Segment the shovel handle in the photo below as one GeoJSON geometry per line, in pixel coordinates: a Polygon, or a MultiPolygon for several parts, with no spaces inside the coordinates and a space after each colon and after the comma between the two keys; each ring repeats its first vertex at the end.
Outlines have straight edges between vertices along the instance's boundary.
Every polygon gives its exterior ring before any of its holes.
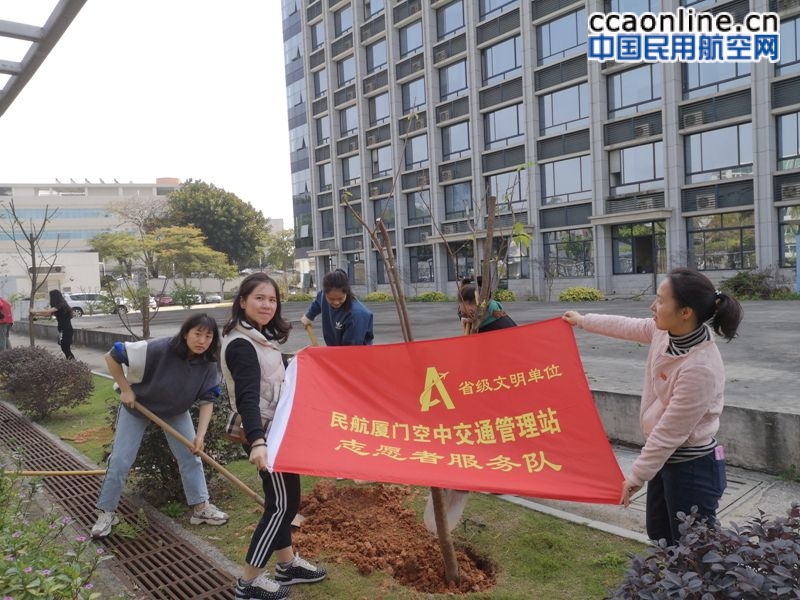
{"type": "Polygon", "coordinates": [[[304,326],[306,331],[313,346],[317,346],[319,345],[318,340],[314,332],[312,324],[308,324],[304,326]]]}
{"type": "MultiPolygon", "coordinates": [[[[204,462],[208,464],[242,491],[263,507],[264,503],[264,499],[251,489],[234,475],[202,450],[198,454],[204,462]]],[[[149,419],[158,425],[166,432],[186,446],[191,449],[194,445],[190,441],[171,426],[151,411],[134,400],[133,408],[143,414],[149,419]]]]}

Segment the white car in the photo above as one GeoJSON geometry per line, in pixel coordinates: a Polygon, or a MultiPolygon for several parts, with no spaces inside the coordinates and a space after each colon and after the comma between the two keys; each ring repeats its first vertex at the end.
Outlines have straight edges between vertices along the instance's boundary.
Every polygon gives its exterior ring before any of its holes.
{"type": "Polygon", "coordinates": [[[221,295],[216,293],[210,293],[205,295],[205,302],[208,303],[218,303],[222,302],[223,299],[221,295]]]}
{"type": "Polygon", "coordinates": [[[123,298],[119,297],[114,299],[113,305],[109,300],[109,296],[104,293],[64,293],[63,297],[71,308],[73,317],[81,317],[85,314],[95,314],[108,312],[110,304],[114,307],[110,311],[114,313],[125,314],[129,311],[129,303],[123,298]]]}

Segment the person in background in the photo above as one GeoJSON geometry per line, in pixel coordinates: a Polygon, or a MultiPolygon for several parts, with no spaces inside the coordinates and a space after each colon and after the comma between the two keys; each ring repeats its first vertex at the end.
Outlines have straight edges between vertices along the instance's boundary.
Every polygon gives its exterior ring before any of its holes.
{"type": "MultiPolygon", "coordinates": [[[[459,307],[458,313],[462,321],[462,325],[471,324],[475,317],[478,308],[477,301],[480,291],[479,286],[474,285],[469,277],[462,281],[458,294],[459,307]]],[[[482,320],[477,330],[479,332],[486,332],[516,326],[516,324],[505,311],[500,303],[490,297],[482,320]]]]}
{"type": "Polygon", "coordinates": [[[71,349],[73,337],[73,329],[71,321],[72,317],[72,310],[59,290],[49,290],[49,301],[50,307],[40,310],[30,310],[30,316],[33,317],[41,316],[48,317],[55,315],[57,322],[57,329],[59,333],[59,344],[66,359],[71,360],[75,359],[71,349]]]}
{"type": "Polygon", "coordinates": [[[4,298],[0,296],[0,351],[12,348],[11,347],[10,340],[10,331],[13,324],[13,309],[10,303],[4,298]]]}
{"type": "Polygon", "coordinates": [[[351,293],[349,280],[345,271],[337,269],[324,275],[322,288],[301,319],[301,323],[306,327],[310,326],[315,317],[321,314],[323,337],[327,346],[371,345],[374,339],[373,326],[373,314],[351,293]]]}
{"type": "Polygon", "coordinates": [[[298,474],[268,471],[266,435],[275,412],[285,374],[285,367],[281,351],[276,344],[286,343],[291,326],[281,315],[281,301],[276,281],[261,272],[248,275],[242,282],[232,305],[231,317],[223,329],[222,354],[222,370],[233,407],[240,415],[247,442],[243,445],[250,461],[258,470],[264,493],[264,511],[252,535],[242,576],[235,586],[235,598],[239,600],[275,600],[286,597],[292,584],[319,582],[326,577],[327,571],[308,562],[293,551],[291,523],[300,507],[300,478],[298,474]],[[275,581],[262,573],[273,552],[276,556],[275,581]]]}
{"type": "Polygon", "coordinates": [[[650,345],[647,362],[640,412],[645,444],[622,485],[620,503],[628,507],[632,496],[647,482],[646,519],[647,535],[654,540],[665,539],[668,545],[675,545],[680,538],[678,512],[690,514],[694,505],[711,526],[715,523],[719,500],[726,486],[724,452],[715,439],[724,402],[725,373],[722,359],[713,334],[720,335],[729,341],[735,337],[742,317],[742,308],[735,299],[715,289],[711,281],[697,270],[677,268],[671,271],[658,287],[656,298],[650,307],[654,318],[634,318],[567,311],[561,318],[569,324],[591,332],[650,345]]]}
{"type": "Polygon", "coordinates": [[[216,320],[204,313],[198,313],[186,319],[175,337],[123,343],[117,342],[105,356],[109,371],[119,388],[121,401],[109,464],[97,503],[99,515],[91,531],[93,537],[106,537],[118,520],[116,510],[130,469],[135,461],[144,433],[151,421],[133,408],[135,402],[150,410],[194,444],[191,449],[165,432],[166,439],[178,465],[187,502],[193,509],[190,524],[222,525],[228,521],[228,515],[211,504],[201,460],[197,454],[204,449],[204,440],[212,416],[213,404],[219,394],[219,380],[218,361],[220,338],[216,320]],[[190,410],[196,402],[199,406],[198,426],[195,432],[190,410]]]}

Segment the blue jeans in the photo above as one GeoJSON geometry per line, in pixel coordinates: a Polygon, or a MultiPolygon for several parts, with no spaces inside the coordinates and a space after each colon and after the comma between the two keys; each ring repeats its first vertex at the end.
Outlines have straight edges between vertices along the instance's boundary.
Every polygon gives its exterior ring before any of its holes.
{"type": "MultiPolygon", "coordinates": [[[[147,418],[136,416],[120,404],[114,441],[107,471],[96,506],[102,510],[112,512],[116,510],[130,469],[135,461],[145,431],[150,422],[147,418]]],[[[189,449],[176,439],[165,433],[168,444],[177,461],[187,502],[191,506],[204,503],[209,497],[201,460],[198,456],[193,455],[189,449]]],[[[193,440],[195,436],[194,426],[189,411],[173,417],[166,417],[162,419],[189,440],[193,440]]]]}
{"type": "Polygon", "coordinates": [[[648,537],[654,540],[666,539],[669,546],[676,544],[681,536],[678,527],[677,512],[683,512],[689,515],[693,506],[697,506],[699,515],[706,518],[709,525],[716,523],[716,511],[726,486],[725,459],[717,459],[713,451],[705,456],[685,462],[666,464],[647,485],[646,525],[648,537]]]}

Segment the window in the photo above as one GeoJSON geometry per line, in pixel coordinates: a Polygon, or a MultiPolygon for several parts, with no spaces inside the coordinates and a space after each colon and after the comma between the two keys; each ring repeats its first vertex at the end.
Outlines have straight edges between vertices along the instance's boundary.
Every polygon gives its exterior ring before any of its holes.
{"type": "Polygon", "coordinates": [[[424,106],[426,102],[425,87],[425,83],[424,78],[420,78],[413,81],[403,84],[401,88],[401,92],[403,105],[403,113],[405,114],[414,109],[424,106]]]}
{"type": "Polygon", "coordinates": [[[374,220],[380,218],[388,229],[393,229],[395,226],[395,214],[393,197],[390,197],[378,199],[373,201],[373,210],[374,220]]]}
{"type": "Polygon", "coordinates": [[[500,11],[506,7],[514,7],[518,6],[518,0],[479,0],[479,15],[481,20],[496,11],[500,11]]]}
{"type": "Polygon", "coordinates": [[[653,189],[657,189],[663,186],[663,141],[650,143],[612,151],[609,155],[611,195],[616,195],[653,189]]]}
{"type": "Polygon", "coordinates": [[[441,132],[442,142],[442,155],[445,160],[459,157],[466,151],[470,151],[469,130],[469,122],[463,122],[442,128],[441,132]]]}
{"type": "Polygon", "coordinates": [[[360,181],[361,172],[360,165],[360,156],[356,155],[341,160],[342,166],[342,178],[345,185],[349,185],[357,183],[360,181]]]}
{"type": "Polygon", "coordinates": [[[543,65],[558,62],[563,58],[580,53],[584,50],[587,42],[587,18],[585,8],[555,19],[537,27],[537,36],[538,64],[543,65]]]}
{"type": "Polygon", "coordinates": [[[796,268],[797,262],[797,240],[800,235],[800,205],[783,207],[778,209],[780,266],[786,268],[791,267],[796,268]]]}
{"type": "Polygon", "coordinates": [[[612,244],[613,274],[653,273],[654,268],[659,272],[664,273],[666,265],[666,230],[664,221],[627,224],[613,226],[611,230],[612,244]]]}
{"type": "Polygon", "coordinates": [[[367,46],[366,50],[367,72],[370,73],[385,66],[387,63],[387,47],[386,40],[383,39],[379,41],[367,46]]]}
{"type": "Polygon", "coordinates": [[[411,283],[425,283],[434,282],[433,253],[431,246],[409,247],[409,263],[411,283]]]}
{"type": "Polygon", "coordinates": [[[338,37],[351,30],[353,26],[352,8],[348,3],[348,5],[334,13],[334,25],[335,37],[338,37]]]}
{"type": "Polygon", "coordinates": [[[310,26],[311,30],[311,36],[312,50],[315,50],[319,48],[324,45],[325,39],[325,33],[324,20],[322,20],[310,26]]]}
{"type": "Polygon", "coordinates": [[[606,0],[606,12],[630,12],[640,14],[647,12],[652,12],[657,13],[660,9],[660,0],[606,0]]]}
{"type": "Polygon", "coordinates": [[[358,127],[357,106],[352,106],[339,111],[340,121],[340,128],[341,136],[349,135],[357,130],[358,127]]]}
{"type": "Polygon", "coordinates": [[[349,57],[337,62],[337,66],[338,86],[341,87],[351,82],[355,79],[355,60],[353,55],[349,57]]]}
{"type": "Polygon", "coordinates": [[[389,103],[389,97],[388,92],[386,92],[368,99],[368,104],[370,125],[376,125],[384,122],[388,119],[390,114],[389,103]]]}
{"type": "MultiPolygon", "coordinates": [[[[374,257],[374,263],[376,266],[376,281],[378,285],[388,284],[388,279],[386,275],[386,269],[382,255],[376,251],[373,253],[374,257]]],[[[393,247],[393,251],[397,251],[393,247]]]]}
{"type": "Polygon", "coordinates": [[[607,76],[608,108],[609,118],[615,118],[655,108],[661,106],[662,89],[661,66],[657,64],[647,64],[607,76]]]}
{"type": "Polygon", "coordinates": [[[342,207],[344,215],[345,235],[350,235],[357,234],[362,232],[362,227],[356,218],[353,211],[361,215],[361,203],[356,204],[352,204],[348,207],[346,206],[342,207]]]}
{"type": "Polygon", "coordinates": [[[330,120],[327,115],[314,120],[315,124],[317,141],[317,145],[321,145],[327,143],[330,138],[330,120]]]}
{"type": "Polygon", "coordinates": [[[780,60],[776,63],[775,70],[776,75],[782,75],[800,72],[800,18],[796,18],[789,20],[782,20],[780,27],[780,60]]]}
{"type": "Polygon", "coordinates": [[[752,173],[752,123],[741,124],[690,135],[684,137],[686,180],[687,184],[723,179],[728,179],[752,173]]]}
{"type": "Polygon", "coordinates": [[[329,162],[318,166],[318,171],[320,190],[321,192],[330,190],[332,184],[331,171],[331,163],[329,162]]]}
{"type": "Polygon", "coordinates": [[[369,19],[373,16],[378,14],[385,10],[385,0],[364,0],[364,11],[365,19],[369,19]]]}
{"type": "Polygon", "coordinates": [[[589,124],[589,96],[588,83],[583,83],[578,85],[556,91],[539,97],[539,106],[540,132],[545,135],[583,126],[589,124]]]}
{"type": "Polygon", "coordinates": [[[445,100],[467,89],[467,82],[466,59],[446,66],[439,69],[440,100],[445,100]]]}
{"type": "Polygon", "coordinates": [[[687,218],[687,228],[689,259],[689,265],[701,270],[750,269],[756,268],[754,215],[753,210],[687,218]]]}
{"type": "Polygon", "coordinates": [[[541,164],[542,196],[542,205],[550,205],[592,199],[592,176],[591,157],[588,155],[541,164]]]}
{"type": "Polygon", "coordinates": [[[510,106],[488,113],[484,117],[484,125],[485,149],[490,149],[502,147],[510,145],[512,141],[521,140],[524,136],[524,113],[522,104],[518,104],[510,106]]]}
{"type": "Polygon", "coordinates": [[[463,29],[465,25],[463,4],[462,0],[456,0],[436,11],[437,25],[437,35],[439,39],[463,29]]]}
{"type": "Polygon", "coordinates": [[[349,282],[354,285],[362,285],[366,283],[366,279],[365,266],[359,251],[354,253],[345,253],[344,258],[349,282]]]}
{"type": "Polygon", "coordinates": [[[497,270],[499,280],[516,279],[526,279],[530,278],[529,248],[523,244],[516,242],[512,235],[504,238],[500,237],[495,237],[492,245],[492,251],[493,255],[497,260],[497,270]]]}
{"type": "Polygon", "coordinates": [[[520,74],[522,62],[521,36],[515,36],[485,49],[481,51],[483,85],[485,85],[520,74]]]}
{"type": "Polygon", "coordinates": [[[374,149],[371,151],[372,177],[378,177],[390,174],[393,166],[391,146],[387,145],[379,148],[374,149]]]}
{"type": "Polygon", "coordinates": [[[468,216],[470,212],[473,212],[472,203],[472,191],[470,182],[464,182],[451,185],[444,187],[445,203],[445,220],[462,219],[468,216]]]}
{"type": "Polygon", "coordinates": [[[320,212],[321,234],[321,238],[330,238],[334,237],[333,209],[321,211],[320,212]]]}
{"type": "Polygon", "coordinates": [[[416,225],[430,223],[431,216],[430,189],[406,194],[406,205],[408,221],[408,225],[416,225]]]}
{"type": "Polygon", "coordinates": [[[486,186],[485,192],[487,196],[494,196],[496,200],[496,214],[525,211],[527,207],[527,170],[521,169],[489,176],[485,178],[486,186]]]}
{"type": "Polygon", "coordinates": [[[800,168],[800,112],[796,112],[777,117],[777,139],[778,169],[781,170],[800,168]]]}
{"type": "Polygon", "coordinates": [[[682,76],[683,98],[688,99],[697,97],[748,84],[750,83],[751,69],[750,63],[742,62],[730,62],[726,63],[718,62],[695,62],[691,63],[682,63],[682,76]]]}
{"type": "Polygon", "coordinates": [[[588,228],[546,232],[542,234],[544,247],[544,271],[548,278],[590,277],[594,275],[593,248],[592,230],[588,228]]]}
{"type": "Polygon", "coordinates": [[[325,68],[321,70],[313,73],[313,79],[315,98],[319,98],[327,93],[327,73],[325,68]]]}
{"type": "Polygon", "coordinates": [[[399,33],[400,49],[400,56],[402,57],[407,55],[422,47],[423,43],[422,32],[422,25],[421,21],[417,21],[400,29],[399,33]]]}
{"type": "Polygon", "coordinates": [[[405,148],[405,163],[406,169],[411,169],[423,166],[428,164],[428,155],[427,134],[423,134],[412,138],[408,138],[405,148]]]}
{"type": "Polygon", "coordinates": [[[465,242],[448,242],[448,248],[447,273],[448,281],[459,281],[468,276],[474,275],[474,250],[472,240],[465,242]]]}

